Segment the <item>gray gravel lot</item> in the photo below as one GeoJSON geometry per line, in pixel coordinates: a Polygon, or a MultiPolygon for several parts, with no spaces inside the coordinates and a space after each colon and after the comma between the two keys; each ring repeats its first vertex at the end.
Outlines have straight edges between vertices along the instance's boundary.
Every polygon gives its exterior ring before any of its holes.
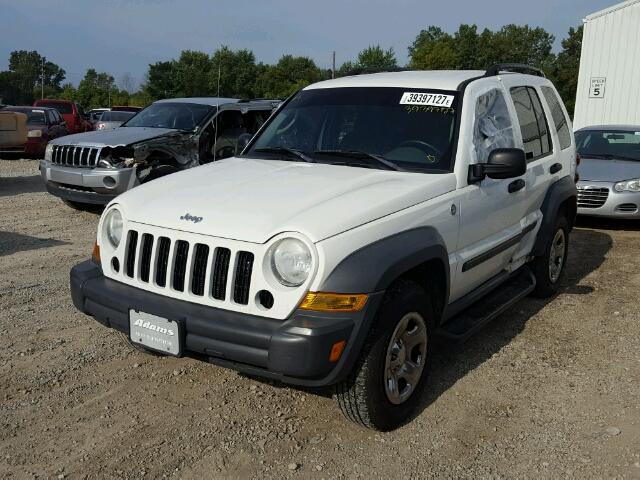
{"type": "Polygon", "coordinates": [[[320,395],[254,379],[215,366],[188,359],[154,357],[132,350],[114,333],[74,310],[69,297],[68,274],[72,265],[90,257],[98,215],[74,211],[44,191],[35,160],[0,160],[0,478],[430,478],[640,478],[640,224],[582,221],[573,234],[564,292],[548,302],[527,298],[464,345],[440,344],[422,407],[414,421],[393,433],[379,434],[347,424],[325,391],[320,395]]]}

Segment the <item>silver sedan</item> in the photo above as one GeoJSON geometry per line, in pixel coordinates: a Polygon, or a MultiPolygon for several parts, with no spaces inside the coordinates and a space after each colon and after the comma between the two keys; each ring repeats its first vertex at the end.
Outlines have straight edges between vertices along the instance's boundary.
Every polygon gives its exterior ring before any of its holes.
{"type": "Polygon", "coordinates": [[[581,159],[578,169],[580,179],[577,185],[578,191],[578,214],[582,215],[621,218],[633,218],[640,219],[640,126],[595,126],[581,129],[575,133],[577,149],[581,159]]]}
{"type": "Polygon", "coordinates": [[[135,115],[135,112],[121,111],[106,111],[102,113],[99,119],[96,123],[95,130],[107,130],[114,129],[119,127],[133,116],[135,115]]]}

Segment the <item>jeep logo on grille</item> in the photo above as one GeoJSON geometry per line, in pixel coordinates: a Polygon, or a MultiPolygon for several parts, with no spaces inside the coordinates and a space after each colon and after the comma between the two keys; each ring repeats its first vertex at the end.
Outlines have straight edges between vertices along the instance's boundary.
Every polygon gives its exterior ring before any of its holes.
{"type": "Polygon", "coordinates": [[[180,217],[180,219],[183,220],[187,221],[191,221],[194,223],[198,223],[202,221],[203,219],[203,217],[195,216],[193,216],[188,213],[180,217]]]}

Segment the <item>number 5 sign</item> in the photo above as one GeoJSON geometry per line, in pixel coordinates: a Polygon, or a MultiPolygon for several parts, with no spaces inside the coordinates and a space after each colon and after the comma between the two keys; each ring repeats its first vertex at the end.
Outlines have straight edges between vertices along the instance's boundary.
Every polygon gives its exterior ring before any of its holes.
{"type": "Polygon", "coordinates": [[[591,79],[589,97],[592,98],[604,98],[605,93],[606,79],[605,77],[592,77],[591,79]]]}

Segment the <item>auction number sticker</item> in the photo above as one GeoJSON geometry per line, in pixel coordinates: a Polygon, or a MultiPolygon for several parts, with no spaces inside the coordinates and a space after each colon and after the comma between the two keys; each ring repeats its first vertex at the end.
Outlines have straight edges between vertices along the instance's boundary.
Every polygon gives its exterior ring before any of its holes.
{"type": "Polygon", "coordinates": [[[412,92],[405,92],[400,100],[400,104],[405,105],[417,105],[432,106],[451,107],[454,99],[454,95],[412,92]]]}

